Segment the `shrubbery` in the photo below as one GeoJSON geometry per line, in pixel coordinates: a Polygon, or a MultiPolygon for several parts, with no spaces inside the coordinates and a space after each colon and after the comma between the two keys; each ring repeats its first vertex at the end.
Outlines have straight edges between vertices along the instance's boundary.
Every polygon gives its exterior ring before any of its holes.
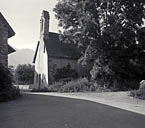
{"type": "Polygon", "coordinates": [[[18,88],[15,87],[11,84],[15,81],[13,81],[13,77],[9,69],[1,65],[0,66],[0,102],[7,101],[15,99],[20,96],[20,92],[18,88]]]}
{"type": "Polygon", "coordinates": [[[145,80],[144,80],[140,82],[140,86],[138,90],[134,90],[130,92],[130,95],[133,97],[141,99],[145,99],[145,80]]]}
{"type": "Polygon", "coordinates": [[[88,80],[89,79],[84,78],[80,78],[82,79],[79,79],[72,81],[66,83],[65,85],[61,87],[60,91],[63,92],[80,92],[89,91],[91,85],[90,84],[88,80]]]}
{"type": "Polygon", "coordinates": [[[56,82],[54,83],[48,87],[48,91],[53,92],[60,92],[60,91],[62,87],[63,85],[64,87],[64,82],[56,82]]]}
{"type": "Polygon", "coordinates": [[[33,89],[32,92],[63,92],[61,93],[66,92],[91,92],[95,91],[98,92],[106,92],[115,91],[119,91],[119,89],[111,87],[109,88],[105,88],[101,86],[97,83],[93,81],[90,81],[86,78],[79,78],[79,79],[68,81],[70,82],[63,81],[59,81],[52,84],[47,87],[49,88],[38,89],[40,90],[36,89],[33,89]]]}
{"type": "Polygon", "coordinates": [[[130,96],[141,99],[145,99],[145,90],[139,90],[141,89],[137,90],[134,90],[130,92],[130,96]]]}
{"type": "MultiPolygon", "coordinates": [[[[79,78],[81,79],[74,80],[67,82],[56,82],[49,86],[47,90],[44,91],[51,92],[78,92],[91,91],[95,91],[96,89],[96,87],[90,82],[89,82],[87,78],[79,78]]],[[[38,90],[41,91],[43,90],[38,90]]],[[[34,89],[33,91],[35,91],[34,89]]]]}

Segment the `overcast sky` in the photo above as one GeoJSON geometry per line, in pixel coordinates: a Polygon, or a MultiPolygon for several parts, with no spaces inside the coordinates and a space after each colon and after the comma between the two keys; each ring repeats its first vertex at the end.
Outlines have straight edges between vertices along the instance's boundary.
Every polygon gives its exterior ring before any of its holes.
{"type": "Polygon", "coordinates": [[[57,4],[57,0],[0,0],[0,10],[3,15],[14,30],[16,34],[15,36],[10,38],[8,42],[9,42],[9,44],[15,48],[22,49],[22,48],[26,48],[35,49],[37,42],[39,39],[40,20],[42,10],[46,10],[49,11],[50,15],[50,31],[53,32],[58,32],[57,21],[55,18],[55,14],[53,11],[53,7],[54,9],[56,2],[57,4]]]}

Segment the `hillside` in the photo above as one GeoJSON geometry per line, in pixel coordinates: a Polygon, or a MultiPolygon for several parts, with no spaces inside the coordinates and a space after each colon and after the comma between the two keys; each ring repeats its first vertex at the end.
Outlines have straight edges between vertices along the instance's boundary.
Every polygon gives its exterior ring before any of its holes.
{"type": "Polygon", "coordinates": [[[16,49],[15,47],[16,52],[9,54],[8,59],[9,65],[13,65],[15,67],[19,64],[32,64],[34,53],[34,51],[30,49],[16,49]]]}

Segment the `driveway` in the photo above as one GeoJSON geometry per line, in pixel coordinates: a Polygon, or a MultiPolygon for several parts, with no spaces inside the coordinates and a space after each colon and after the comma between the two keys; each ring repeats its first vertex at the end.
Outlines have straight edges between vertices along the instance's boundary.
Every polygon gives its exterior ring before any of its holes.
{"type": "Polygon", "coordinates": [[[115,107],[129,111],[145,115],[145,100],[143,100],[131,97],[132,96],[128,96],[130,95],[130,91],[124,92],[126,91],[123,91],[119,92],[99,92],[101,93],[93,92],[79,92],[67,93],[51,92],[52,93],[48,92],[36,93],[37,92],[33,93],[35,92],[31,93],[27,92],[25,93],[30,94],[47,95],[52,96],[64,97],[78,99],[86,100],[91,101],[98,103],[115,107]]]}
{"type": "Polygon", "coordinates": [[[58,97],[53,96],[35,95],[31,95],[25,94],[23,97],[15,101],[13,101],[6,103],[0,103],[0,128],[143,128],[145,125],[145,116],[131,112],[130,112],[109,106],[89,101],[74,99],[58,97]]]}

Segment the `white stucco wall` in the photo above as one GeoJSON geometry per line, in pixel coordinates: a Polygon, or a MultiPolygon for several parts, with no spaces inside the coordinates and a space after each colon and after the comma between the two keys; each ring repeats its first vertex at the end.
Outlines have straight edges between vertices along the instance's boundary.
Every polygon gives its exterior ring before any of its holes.
{"type": "MultiPolygon", "coordinates": [[[[44,53],[44,42],[42,38],[40,41],[40,42],[36,58],[35,63],[35,70],[37,74],[41,74],[41,79],[44,79],[45,76],[46,84],[45,85],[41,84],[41,88],[43,88],[43,87],[48,85],[48,60],[46,48],[44,53]]],[[[35,86],[36,89],[37,87],[36,86],[38,86],[39,85],[35,85],[35,86]]]]}

